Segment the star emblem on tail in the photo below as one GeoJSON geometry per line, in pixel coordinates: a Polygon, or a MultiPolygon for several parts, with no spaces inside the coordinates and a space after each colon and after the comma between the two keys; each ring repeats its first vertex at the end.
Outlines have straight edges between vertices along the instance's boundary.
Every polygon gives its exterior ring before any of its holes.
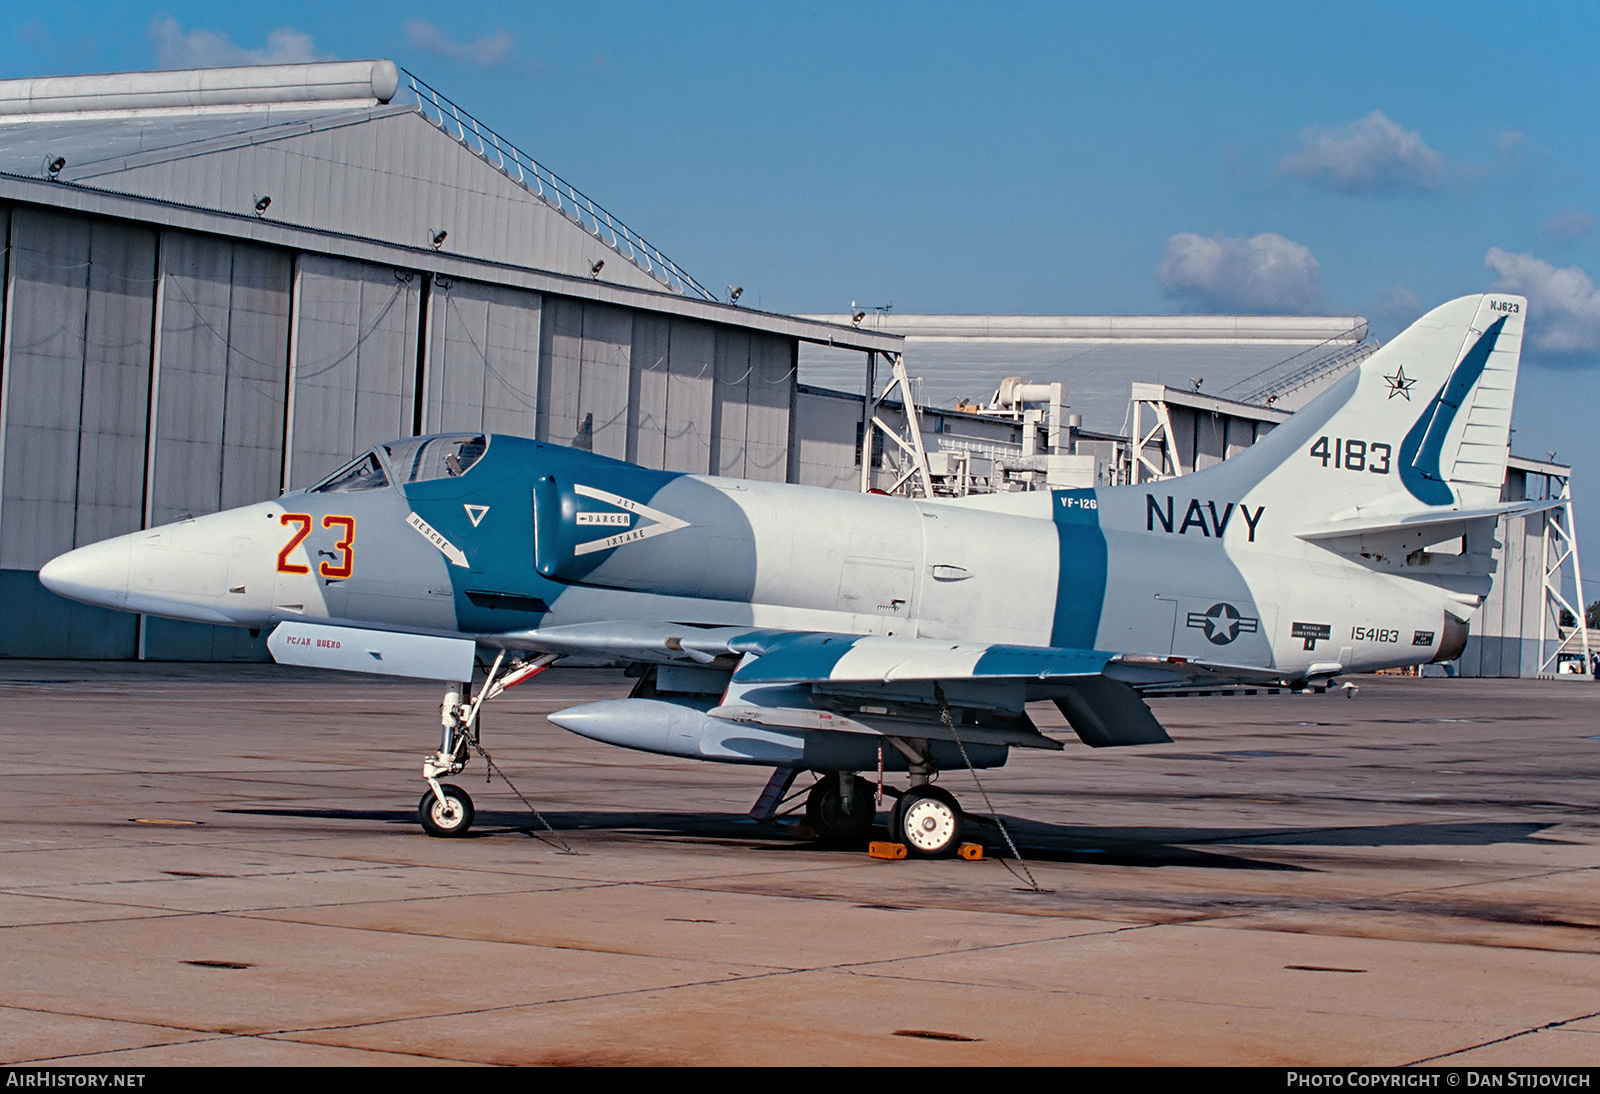
{"type": "Polygon", "coordinates": [[[1416,383],[1415,379],[1406,377],[1403,366],[1399,366],[1395,374],[1383,377],[1390,386],[1388,398],[1392,399],[1395,395],[1399,395],[1410,401],[1409,389],[1416,383]]]}

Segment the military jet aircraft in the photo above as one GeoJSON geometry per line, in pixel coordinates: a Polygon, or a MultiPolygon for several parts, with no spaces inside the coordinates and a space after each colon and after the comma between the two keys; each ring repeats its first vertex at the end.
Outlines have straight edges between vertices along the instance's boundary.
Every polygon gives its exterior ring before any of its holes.
{"type": "Polygon", "coordinates": [[[1456,658],[1464,648],[1468,618],[1490,589],[1495,521],[1553,503],[1500,501],[1526,301],[1494,293],[1456,300],[1431,312],[1243,453],[1188,477],[1122,487],[918,500],[652,470],[572,449],[511,436],[448,433],[381,444],[311,489],[78,548],[46,564],[39,578],[57,594],[116,609],[266,630],[278,662],[414,676],[445,682],[441,748],[425,761],[420,823],[434,836],[462,835],[474,820],[469,795],[440,778],[463,770],[483,703],[565,655],[629,664],[638,679],[631,696],[562,710],[550,720],[585,737],[655,753],[774,768],[764,800],[785,794],[797,771],[815,772],[806,815],[822,835],[859,838],[877,819],[867,772],[906,775],[889,820],[893,837],[924,856],[951,853],[962,837],[964,813],[934,779],[941,770],[1002,766],[1012,748],[1062,748],[1033,725],[1026,704],[1049,699],[1092,747],[1169,741],[1142,696],[1197,685],[1327,686],[1337,675],[1456,658]],[[478,659],[494,662],[474,689],[478,659]]]}

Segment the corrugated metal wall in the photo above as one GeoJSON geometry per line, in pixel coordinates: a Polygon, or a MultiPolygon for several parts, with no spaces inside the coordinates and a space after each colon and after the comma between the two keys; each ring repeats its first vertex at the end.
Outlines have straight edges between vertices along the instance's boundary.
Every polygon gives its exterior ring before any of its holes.
{"type": "Polygon", "coordinates": [[[1243,451],[1271,431],[1275,424],[1168,403],[1175,450],[1168,454],[1187,473],[1213,466],[1243,451]]]}
{"type": "MultiPolygon", "coordinates": [[[[170,231],[162,239],[160,355],[154,386],[156,392],[155,439],[150,512],[151,524],[164,524],[182,515],[211,512],[272,496],[277,491],[281,470],[286,389],[291,266],[289,255],[249,245],[170,231]]],[[[142,370],[150,370],[148,352],[142,370]]]]}
{"type": "MultiPolygon", "coordinates": [[[[1544,565],[1543,514],[1503,519],[1496,526],[1498,568],[1492,589],[1478,613],[1470,620],[1471,634],[1458,666],[1461,675],[1491,677],[1531,677],[1538,674],[1541,655],[1538,639],[1541,613],[1546,609],[1543,588],[1544,565]]],[[[1501,500],[1522,500],[1527,497],[1528,472],[1509,468],[1501,500]]],[[[1557,619],[1546,623],[1553,649],[1557,619]]]]}
{"type": "Polygon", "coordinates": [[[795,480],[804,484],[828,488],[854,490],[859,487],[859,434],[862,418],[861,399],[810,390],[799,390],[795,404],[795,426],[798,454],[795,480]]]}
{"type": "Polygon", "coordinates": [[[432,278],[414,271],[70,214],[0,206],[0,228],[8,242],[0,353],[0,656],[201,658],[260,658],[263,646],[244,632],[105,612],[61,601],[38,586],[36,569],[61,552],[99,539],[308,487],[371,445],[416,431],[484,430],[529,435],[667,469],[784,481],[788,476],[796,344],[784,336],[727,332],[709,323],[488,284],[432,278]]]}
{"type": "Polygon", "coordinates": [[[537,294],[468,282],[439,280],[433,285],[428,322],[428,370],[424,389],[426,409],[420,432],[483,431],[533,436],[537,427],[538,387],[538,360],[542,319],[542,298],[537,294]]]}
{"type": "Polygon", "coordinates": [[[709,324],[675,318],[671,322],[665,415],[664,466],[709,474],[711,466],[716,329],[709,324]]]}
{"type": "Polygon", "coordinates": [[[136,637],[133,617],[77,605],[47,610],[35,574],[44,561],[73,547],[139,528],[144,500],[143,470],[156,257],[155,232],[33,209],[16,209],[6,215],[7,261],[0,402],[3,406],[4,471],[0,499],[0,595],[6,607],[0,627],[0,655],[25,656],[32,649],[83,648],[88,656],[131,656],[136,637]]]}
{"type": "MultiPolygon", "coordinates": [[[[560,444],[588,444],[597,453],[673,470],[784,480],[787,462],[779,459],[753,473],[744,460],[750,394],[748,386],[750,336],[739,331],[733,341],[744,347],[744,362],[725,384],[722,371],[734,369],[732,357],[723,357],[723,343],[731,334],[705,322],[629,311],[609,305],[551,297],[546,303],[539,358],[540,391],[546,395],[539,408],[537,437],[560,444]],[[714,446],[739,452],[739,460],[712,461],[714,446]]],[[[766,429],[780,428],[783,451],[787,452],[789,391],[793,386],[792,369],[786,369],[781,420],[766,419],[766,429]]],[[[793,355],[792,340],[769,336],[769,340],[780,344],[786,359],[793,355]]]]}
{"type": "Polygon", "coordinates": [[[294,410],[288,486],[297,489],[313,485],[361,451],[383,441],[412,433],[415,416],[418,323],[421,278],[409,271],[317,256],[300,256],[295,321],[294,410]]]}

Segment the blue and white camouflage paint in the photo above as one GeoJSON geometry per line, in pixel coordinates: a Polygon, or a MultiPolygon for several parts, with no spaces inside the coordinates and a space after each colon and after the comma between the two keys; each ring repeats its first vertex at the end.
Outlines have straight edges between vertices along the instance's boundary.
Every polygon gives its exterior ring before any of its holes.
{"type": "Polygon", "coordinates": [[[1026,702],[1053,699],[1091,745],[1165,741],[1139,694],[1198,682],[1303,685],[1340,675],[1457,656],[1470,618],[1490,589],[1492,533],[1498,518],[1539,504],[1499,502],[1526,303],[1515,296],[1464,297],[1435,309],[1242,454],[1194,475],[1133,486],[924,501],[656,471],[579,451],[509,436],[446,435],[384,444],[312,490],[83,547],[48,563],[40,579],[59,594],[118,609],[271,630],[278,660],[331,666],[332,630],[408,637],[424,645],[373,656],[372,672],[432,665],[425,651],[471,648],[582,655],[652,666],[655,692],[554,720],[615,743],[722,761],[858,770],[884,757],[891,767],[909,762],[880,738],[951,741],[942,718],[952,710],[981,753],[974,766],[1003,762],[1009,746],[1051,746],[1026,720],[1026,702]]]}

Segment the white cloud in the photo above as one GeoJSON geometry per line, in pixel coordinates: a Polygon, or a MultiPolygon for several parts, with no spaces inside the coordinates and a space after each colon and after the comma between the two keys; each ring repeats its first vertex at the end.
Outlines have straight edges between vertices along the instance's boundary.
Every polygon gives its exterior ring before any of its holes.
{"type": "Polygon", "coordinates": [[[1594,231],[1597,225],[1595,216],[1586,210],[1576,209],[1569,209],[1558,213],[1544,221],[1541,227],[1546,234],[1563,242],[1570,242],[1586,237],[1594,231]]]}
{"type": "Polygon", "coordinates": [[[1327,129],[1309,127],[1301,133],[1301,148],[1279,163],[1278,174],[1299,177],[1345,192],[1377,192],[1409,189],[1430,190],[1438,186],[1443,169],[1443,158],[1423,141],[1418,133],[1404,129],[1376,109],[1371,114],[1344,125],[1327,129]]]}
{"type": "Polygon", "coordinates": [[[1277,234],[1265,233],[1248,238],[1204,237],[1194,233],[1180,233],[1168,238],[1166,253],[1155,274],[1166,295],[1204,311],[1279,314],[1313,312],[1321,306],[1320,266],[1308,248],[1277,234]]]}
{"type": "Polygon", "coordinates": [[[1525,134],[1517,130],[1508,129],[1499,131],[1494,134],[1494,142],[1497,150],[1502,157],[1509,157],[1521,151],[1530,145],[1530,140],[1525,134]]]}
{"type": "Polygon", "coordinates": [[[149,35],[157,55],[158,64],[165,69],[180,69],[272,64],[310,63],[337,59],[332,55],[318,52],[311,35],[286,27],[268,33],[264,49],[249,50],[236,45],[224,33],[198,28],[187,31],[172,17],[152,19],[149,35]]]}
{"type": "Polygon", "coordinates": [[[413,20],[405,25],[405,35],[410,44],[418,49],[453,62],[483,67],[490,67],[508,62],[514,44],[512,37],[503,30],[470,42],[457,42],[434,25],[422,20],[413,20]]]}
{"type": "Polygon", "coordinates": [[[1424,314],[1426,310],[1418,296],[1403,284],[1398,283],[1379,291],[1372,310],[1375,330],[1384,341],[1409,326],[1424,314]]]}
{"type": "Polygon", "coordinates": [[[1486,256],[1486,264],[1499,275],[1493,290],[1520,294],[1528,298],[1528,339],[1536,350],[1555,355],[1591,354],[1600,351],[1600,291],[1582,268],[1575,266],[1560,269],[1530,254],[1514,254],[1492,246],[1486,256]]]}

